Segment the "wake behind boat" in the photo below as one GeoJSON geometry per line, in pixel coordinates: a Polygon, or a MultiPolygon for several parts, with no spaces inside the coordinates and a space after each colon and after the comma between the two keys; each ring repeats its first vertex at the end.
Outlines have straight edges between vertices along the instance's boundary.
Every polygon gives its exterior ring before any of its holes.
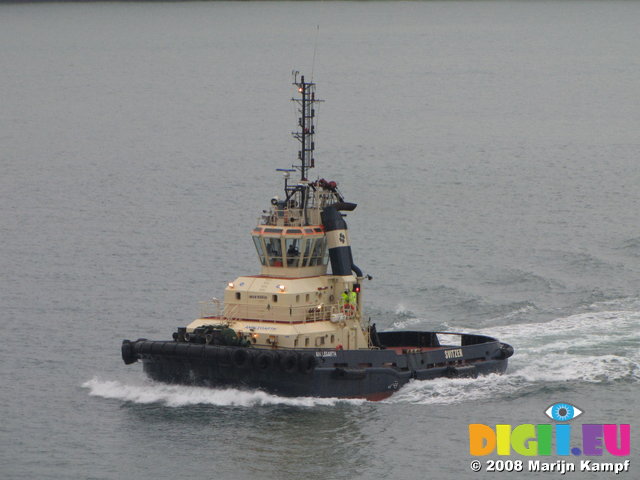
{"type": "Polygon", "coordinates": [[[334,182],[323,179],[308,180],[309,169],[314,168],[315,104],[315,85],[295,73],[294,82],[300,97],[295,99],[300,114],[297,131],[293,135],[299,141],[298,164],[291,169],[278,169],[284,174],[284,194],[273,198],[251,234],[261,266],[261,274],[238,277],[226,286],[223,302],[216,299],[203,303],[200,317],[186,326],[179,327],[171,340],[150,341],[145,339],[122,341],[122,358],[127,365],[142,360],[144,370],[153,380],[183,384],[258,389],[282,396],[301,396],[379,399],[388,397],[412,379],[425,380],[441,377],[474,377],[480,374],[504,373],[513,347],[488,336],[459,333],[419,331],[379,331],[365,318],[363,284],[369,277],[354,264],[344,212],[353,212],[357,205],[346,201],[334,182]],[[300,173],[299,180],[291,180],[292,173],[300,173]]]}

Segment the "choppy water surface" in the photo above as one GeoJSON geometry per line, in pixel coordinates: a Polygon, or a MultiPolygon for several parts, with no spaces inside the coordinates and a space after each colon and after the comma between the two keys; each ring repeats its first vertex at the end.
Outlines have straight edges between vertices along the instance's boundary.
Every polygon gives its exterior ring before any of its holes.
{"type": "Polygon", "coordinates": [[[468,423],[549,423],[543,412],[552,402],[567,401],[582,408],[586,423],[632,423],[632,452],[636,452],[640,361],[640,136],[639,4],[635,2],[498,2],[251,3],[1,4],[0,212],[2,301],[0,469],[3,478],[341,478],[484,478],[469,471],[468,423]],[[259,392],[162,385],[145,380],[139,365],[124,366],[118,350],[122,338],[164,338],[197,314],[197,301],[219,294],[233,276],[259,271],[248,232],[281,183],[273,169],[291,165],[297,148],[288,133],[295,128],[289,72],[295,68],[313,74],[324,102],[319,110],[316,174],[338,181],[347,199],[360,204],[348,219],[356,263],[375,278],[364,286],[369,313],[379,328],[466,331],[498,336],[517,350],[505,376],[411,383],[385,402],[327,399],[285,399],[259,392]],[[316,63],[311,64],[317,35],[316,63]]]}

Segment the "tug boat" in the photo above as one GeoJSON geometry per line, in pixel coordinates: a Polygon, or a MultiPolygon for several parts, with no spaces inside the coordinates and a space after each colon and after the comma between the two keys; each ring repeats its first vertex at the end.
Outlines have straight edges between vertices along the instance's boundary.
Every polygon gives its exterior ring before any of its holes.
{"type": "Polygon", "coordinates": [[[426,380],[441,377],[475,377],[481,374],[504,373],[513,347],[489,336],[459,333],[422,331],[379,331],[365,318],[363,284],[372,278],[354,264],[344,212],[354,212],[356,204],[345,201],[335,182],[323,179],[309,180],[308,173],[314,166],[315,106],[320,100],[315,97],[315,85],[294,71],[294,81],[299,97],[293,98],[300,114],[297,131],[292,134],[299,143],[298,164],[286,169],[278,169],[284,175],[284,196],[274,196],[251,234],[261,267],[260,275],[239,276],[225,287],[223,302],[216,299],[201,303],[200,317],[174,332],[171,340],[123,340],[121,351],[125,365],[141,361],[146,374],[155,381],[223,388],[259,389],[275,395],[348,398],[385,399],[412,380],[426,380]],[[291,173],[300,173],[299,180],[291,180],[291,173]]]}

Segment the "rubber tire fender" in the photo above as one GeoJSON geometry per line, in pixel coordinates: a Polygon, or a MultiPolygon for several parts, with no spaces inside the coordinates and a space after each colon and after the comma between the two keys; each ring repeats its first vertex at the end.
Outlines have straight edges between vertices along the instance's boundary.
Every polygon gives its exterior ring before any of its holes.
{"type": "Polygon", "coordinates": [[[225,366],[231,366],[233,363],[233,358],[231,349],[227,347],[220,347],[220,348],[217,355],[217,359],[220,365],[225,366]]]}
{"type": "Polygon", "coordinates": [[[237,348],[232,354],[232,358],[234,366],[241,369],[249,367],[251,365],[252,357],[251,353],[245,348],[237,348]]]}
{"type": "Polygon", "coordinates": [[[280,367],[284,372],[288,373],[292,373],[297,370],[298,364],[298,359],[296,353],[285,353],[281,354],[278,362],[280,367]]]}
{"type": "Polygon", "coordinates": [[[299,361],[299,371],[304,374],[310,374],[315,368],[316,364],[316,360],[314,356],[307,353],[302,355],[299,361]]]}
{"type": "Polygon", "coordinates": [[[267,352],[262,352],[255,355],[253,363],[255,368],[261,371],[265,371],[271,368],[274,362],[273,355],[267,352]]]}

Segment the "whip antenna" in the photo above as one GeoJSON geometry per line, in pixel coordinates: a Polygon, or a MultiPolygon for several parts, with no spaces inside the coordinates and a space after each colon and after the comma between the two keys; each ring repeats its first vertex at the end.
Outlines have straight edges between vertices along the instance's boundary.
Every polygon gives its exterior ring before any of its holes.
{"type": "Polygon", "coordinates": [[[311,82],[313,82],[314,75],[314,71],[316,55],[318,42],[319,32],[319,25],[317,25],[316,37],[314,47],[311,75],[311,82]]]}

